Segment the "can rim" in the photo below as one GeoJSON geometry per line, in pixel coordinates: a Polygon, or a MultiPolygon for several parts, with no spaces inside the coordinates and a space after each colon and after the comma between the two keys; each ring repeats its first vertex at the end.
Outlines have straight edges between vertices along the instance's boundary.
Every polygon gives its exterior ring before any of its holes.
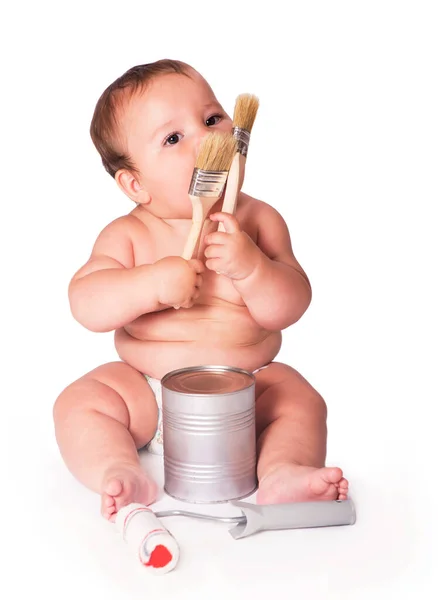
{"type": "MultiPolygon", "coordinates": [[[[162,387],[165,387],[166,382],[173,377],[182,373],[201,371],[218,371],[230,372],[230,371],[247,375],[251,379],[251,383],[244,387],[232,392],[216,393],[216,391],[213,395],[222,396],[220,395],[226,396],[242,392],[255,384],[255,377],[253,373],[244,369],[237,367],[233,367],[225,365],[195,365],[171,371],[164,376],[161,381],[162,387]]],[[[197,395],[195,397],[210,396],[213,394],[211,393],[197,393],[168,390],[180,395],[189,396],[197,395]]]]}

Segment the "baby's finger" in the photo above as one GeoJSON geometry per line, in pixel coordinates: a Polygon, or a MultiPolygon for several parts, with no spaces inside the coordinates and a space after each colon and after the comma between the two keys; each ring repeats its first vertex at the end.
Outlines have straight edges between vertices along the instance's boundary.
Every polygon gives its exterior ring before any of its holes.
{"type": "Polygon", "coordinates": [[[240,227],[239,223],[237,219],[234,215],[227,213],[221,212],[217,212],[219,213],[214,213],[209,216],[212,221],[217,221],[222,222],[227,233],[234,233],[240,231],[240,227]]]}
{"type": "Polygon", "coordinates": [[[222,245],[226,243],[229,239],[229,234],[225,232],[214,232],[205,236],[205,243],[209,245],[214,244],[222,245]]]}
{"type": "Polygon", "coordinates": [[[205,269],[204,265],[202,261],[197,259],[190,259],[189,261],[189,265],[193,267],[197,273],[202,273],[205,269]]]}
{"type": "Polygon", "coordinates": [[[206,267],[210,270],[223,273],[224,272],[224,268],[223,261],[220,259],[215,258],[211,259],[206,260],[206,267]]]}
{"type": "Polygon", "coordinates": [[[223,245],[210,245],[208,246],[207,246],[204,252],[205,256],[209,258],[219,258],[223,256],[225,251],[223,245]]]}
{"type": "Polygon", "coordinates": [[[203,282],[203,276],[201,275],[197,275],[195,283],[195,287],[200,288],[203,282]]]}

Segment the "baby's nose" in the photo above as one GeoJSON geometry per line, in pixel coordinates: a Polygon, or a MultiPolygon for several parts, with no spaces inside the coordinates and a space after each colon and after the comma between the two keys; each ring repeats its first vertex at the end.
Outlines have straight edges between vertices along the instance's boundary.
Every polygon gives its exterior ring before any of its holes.
{"type": "Polygon", "coordinates": [[[202,134],[198,135],[193,146],[194,150],[194,157],[195,161],[198,155],[201,145],[203,141],[208,134],[210,132],[206,131],[202,132],[202,134]]]}
{"type": "Polygon", "coordinates": [[[202,143],[207,136],[211,132],[203,130],[196,136],[196,140],[194,145],[196,154],[197,156],[202,143]]]}

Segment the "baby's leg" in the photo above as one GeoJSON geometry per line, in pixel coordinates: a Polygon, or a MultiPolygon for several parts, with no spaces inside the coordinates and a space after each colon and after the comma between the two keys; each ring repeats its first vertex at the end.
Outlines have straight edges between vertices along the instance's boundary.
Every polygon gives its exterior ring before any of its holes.
{"type": "Polygon", "coordinates": [[[271,363],[268,367],[256,373],[256,406],[259,456],[257,469],[259,482],[257,501],[264,504],[284,502],[338,499],[347,499],[348,483],[344,478],[341,469],[334,467],[329,468],[325,467],[327,431],[326,425],[327,411],[325,402],[315,389],[294,369],[282,363],[271,363]]]}
{"type": "Polygon", "coordinates": [[[156,499],[157,485],[142,471],[137,450],[151,440],[157,427],[158,411],[154,395],[143,375],[125,363],[115,362],[98,367],[67,387],[57,399],[54,408],[55,434],[62,456],[71,473],[86,486],[102,495],[102,515],[113,521],[117,511],[120,507],[134,501],[149,504],[156,499]]]}

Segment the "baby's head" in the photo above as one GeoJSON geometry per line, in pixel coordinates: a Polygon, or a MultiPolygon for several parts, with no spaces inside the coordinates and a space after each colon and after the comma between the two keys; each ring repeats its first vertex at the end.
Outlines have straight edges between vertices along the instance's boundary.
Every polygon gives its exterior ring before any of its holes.
{"type": "Polygon", "coordinates": [[[202,138],[212,131],[231,133],[232,121],[221,106],[207,82],[198,72],[185,63],[167,59],[131,68],[108,87],[97,102],[90,129],[92,139],[100,155],[105,169],[113,176],[124,193],[132,200],[146,207],[152,213],[163,218],[191,218],[192,208],[188,195],[188,191],[197,154],[202,138]]]}

